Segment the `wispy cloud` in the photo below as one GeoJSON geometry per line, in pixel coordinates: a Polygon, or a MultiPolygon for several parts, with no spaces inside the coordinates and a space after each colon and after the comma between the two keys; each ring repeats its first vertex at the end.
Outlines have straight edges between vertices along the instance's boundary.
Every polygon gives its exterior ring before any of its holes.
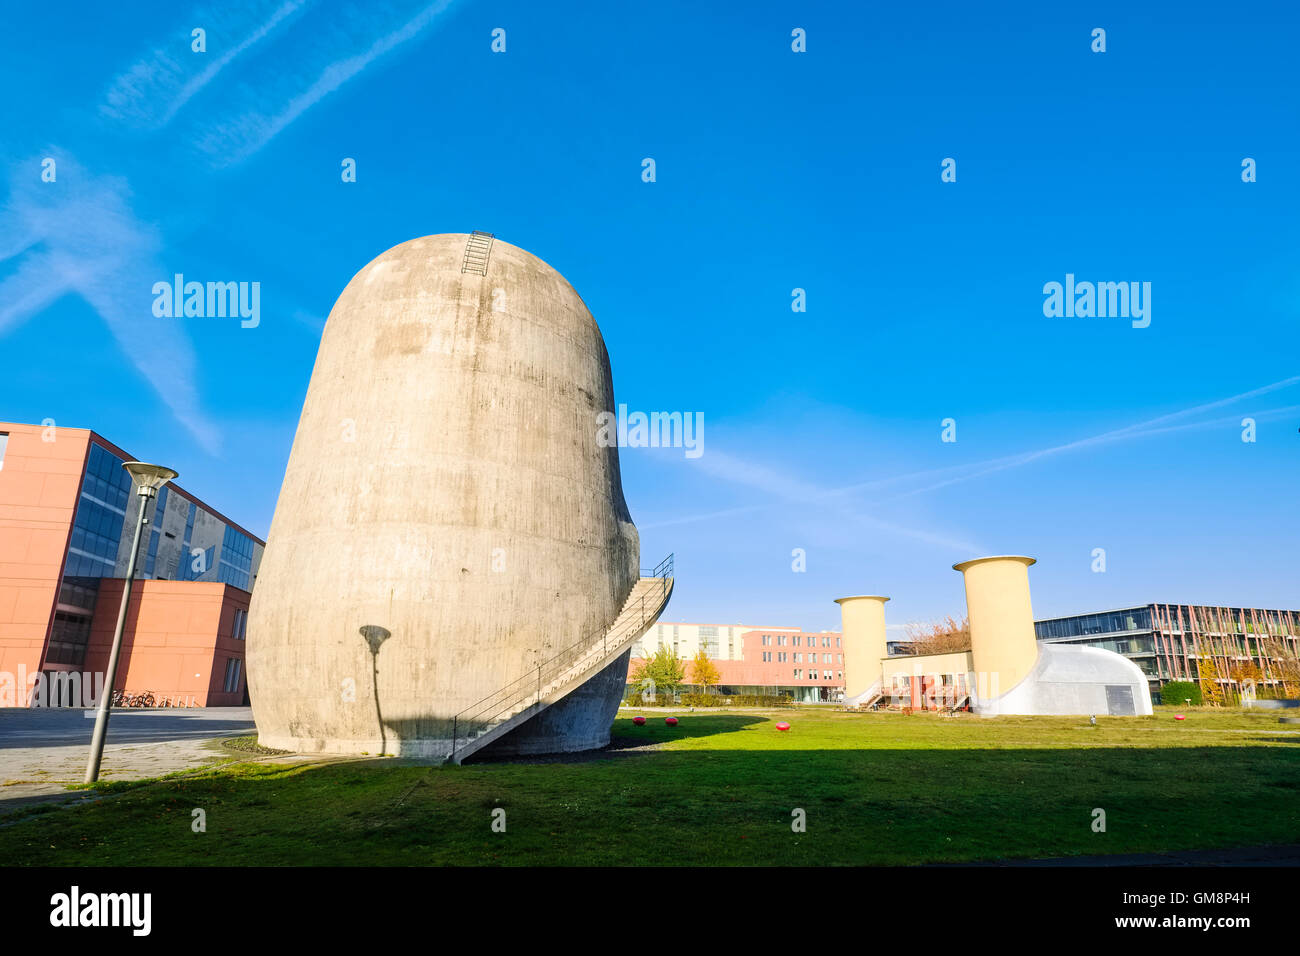
{"type": "MultiPolygon", "coordinates": [[[[250,157],[304,113],[376,61],[426,30],[454,0],[439,0],[416,7],[408,0],[330,6],[328,14],[313,21],[298,18],[314,0],[256,0],[233,7],[198,7],[188,16],[186,28],[163,40],[111,81],[99,114],[131,128],[157,129],[170,125],[184,107],[210,87],[221,95],[209,102],[192,138],[221,166],[250,157]],[[288,49],[271,48],[265,58],[250,57],[254,75],[234,89],[215,82],[238,61],[292,25],[288,49]],[[189,30],[196,25],[207,30],[207,53],[191,52],[189,30]]],[[[23,256],[0,285],[0,335],[71,292],[80,295],[99,313],[131,361],[204,448],[215,455],[221,441],[219,430],[200,409],[195,353],[180,325],[153,318],[147,293],[159,276],[171,274],[157,265],[162,243],[158,228],[140,222],[132,212],[129,187],[123,178],[91,175],[63,157],[57,185],[38,182],[27,163],[13,173],[10,198],[0,214],[0,261],[23,256]]],[[[311,328],[318,322],[303,313],[294,317],[311,328]]]]}
{"type": "Polygon", "coordinates": [[[192,142],[218,166],[232,166],[254,155],[302,115],[386,55],[423,33],[456,0],[442,0],[416,5],[409,0],[331,4],[316,16],[303,16],[315,0],[280,0],[276,3],[255,2],[228,9],[199,7],[186,21],[207,30],[207,53],[190,52],[188,31],[181,31],[161,42],[112,81],[99,111],[104,117],[151,130],[166,127],[198,95],[213,86],[217,94],[206,99],[202,117],[194,119],[192,142]],[[213,83],[241,58],[248,61],[236,85],[213,83]],[[284,34],[285,42],[264,44],[278,32],[284,34]],[[262,44],[266,54],[250,58],[248,54],[262,44]]]}
{"type": "Polygon", "coordinates": [[[225,67],[256,44],[270,35],[273,31],[306,5],[309,0],[289,0],[276,9],[269,18],[228,51],[214,59],[212,63],[198,75],[185,83],[168,104],[161,118],[161,125],[166,125],[186,103],[213,80],[225,67]]]}
{"type": "MultiPolygon", "coordinates": [[[[0,283],[0,336],[66,294],[77,293],[101,316],[127,357],[204,448],[215,455],[221,441],[218,431],[200,408],[194,351],[176,324],[152,316],[150,287],[164,272],[155,264],[160,241],[154,228],[137,220],[130,207],[130,192],[123,180],[108,176],[92,177],[65,155],[59,159],[57,183],[42,183],[32,170],[39,169],[39,159],[28,160],[11,170],[8,199],[0,210],[0,234],[18,233],[31,241],[5,247],[4,259],[23,256],[12,273],[0,283]]],[[[52,149],[47,155],[61,156],[52,149]]]]}
{"type": "MultiPolygon", "coordinates": [[[[698,459],[701,469],[714,476],[738,484],[745,485],[775,496],[787,505],[808,506],[831,497],[830,490],[758,463],[742,460],[715,449],[698,459]]],[[[832,504],[837,520],[850,522],[865,528],[897,537],[903,537],[948,550],[964,553],[978,551],[978,547],[970,542],[943,533],[897,523],[858,509],[845,502],[832,504]]]]}
{"type": "MultiPolygon", "coordinates": [[[[347,35],[347,45],[341,47],[336,37],[328,36],[314,45],[302,43],[304,63],[278,65],[269,84],[252,86],[257,91],[257,100],[235,118],[205,123],[206,131],[198,140],[198,145],[220,165],[236,164],[256,153],[303,114],[385,55],[423,33],[455,0],[436,0],[390,31],[360,47],[352,34],[347,35]],[[324,66],[312,66],[323,61],[324,66]]],[[[359,35],[365,37],[368,27],[383,19],[375,7],[362,7],[353,14],[359,35]]]]}
{"type": "Polygon", "coordinates": [[[1176,426],[1166,426],[1171,422],[1234,404],[1292,386],[1300,383],[1300,374],[1235,395],[1195,406],[1089,437],[1037,450],[971,464],[966,473],[941,481],[913,488],[892,496],[889,500],[920,494],[1012,468],[1019,467],[1044,458],[1082,449],[1173,431],[1217,426],[1228,423],[1232,419],[1194,422],[1176,426]]]}
{"type": "Polygon", "coordinates": [[[255,2],[233,7],[195,9],[186,22],[206,30],[210,45],[208,52],[198,53],[190,49],[191,39],[188,30],[174,32],[167,44],[158,46],[130,66],[112,81],[100,109],[101,114],[112,119],[154,128],[166,126],[185,105],[235,60],[265,38],[308,4],[311,0],[286,0],[277,6],[264,2],[255,2]],[[235,44],[226,44],[226,38],[243,35],[235,44]]]}
{"type": "MultiPolygon", "coordinates": [[[[868,490],[896,488],[909,482],[916,483],[871,502],[872,506],[919,495],[1006,470],[1021,467],[1052,456],[1113,443],[1181,431],[1240,424],[1242,414],[1188,422],[1180,420],[1236,404],[1300,384],[1300,374],[1241,393],[1054,446],[976,462],[880,477],[832,488],[822,488],[776,472],[766,466],[742,461],[713,449],[699,460],[701,466],[716,476],[762,490],[778,500],[678,517],[645,525],[645,529],[728,518],[767,511],[781,503],[825,501],[868,490]]],[[[862,510],[840,511],[856,520],[899,535],[949,547],[959,544],[937,533],[891,525],[862,510]]],[[[1257,421],[1273,420],[1300,412],[1300,404],[1255,411],[1252,415],[1257,421]]],[[[979,550],[964,544],[965,550],[979,550]]]]}

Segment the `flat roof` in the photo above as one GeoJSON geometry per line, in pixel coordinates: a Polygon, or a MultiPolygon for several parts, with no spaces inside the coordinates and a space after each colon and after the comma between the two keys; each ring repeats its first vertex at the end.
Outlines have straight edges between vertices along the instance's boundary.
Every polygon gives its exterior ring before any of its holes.
{"type": "Polygon", "coordinates": [[[800,631],[802,628],[791,626],[756,626],[739,623],[729,624],[724,624],[684,622],[662,621],[656,621],[656,626],[664,625],[669,626],[714,627],[739,627],[748,631],[755,630],[773,630],[800,631]]]}
{"type": "MultiPolygon", "coordinates": [[[[169,481],[165,486],[179,494],[184,498],[203,508],[227,525],[239,531],[265,548],[265,541],[208,504],[173,481],[169,481]]],[[[128,452],[92,429],[59,425],[59,429],[74,432],[85,432],[91,441],[100,445],[115,455],[127,461],[139,460],[128,452]]],[[[0,431],[6,426],[14,426],[26,428],[41,429],[42,425],[30,423],[0,421],[0,431]]]]}
{"type": "Polygon", "coordinates": [[[1300,610],[1291,610],[1279,608],[1264,608],[1241,605],[1211,604],[1182,602],[1169,602],[1161,601],[1147,604],[1133,605],[1107,609],[1080,612],[1052,617],[1042,618],[1036,618],[1034,623],[1042,623],[1050,621],[1065,620],[1097,614],[1116,613],[1137,610],[1146,610],[1152,607],[1189,607],[1252,611],[1267,611],[1273,613],[1279,613],[1300,614],[1300,610]]]}
{"type": "MultiPolygon", "coordinates": [[[[257,543],[265,547],[265,541],[211,506],[173,481],[168,481],[164,487],[179,494],[183,497],[204,509],[227,525],[239,531],[257,543]]],[[[92,429],[85,429],[93,439],[120,457],[124,457],[128,461],[136,460],[131,454],[107,439],[92,429]]]]}

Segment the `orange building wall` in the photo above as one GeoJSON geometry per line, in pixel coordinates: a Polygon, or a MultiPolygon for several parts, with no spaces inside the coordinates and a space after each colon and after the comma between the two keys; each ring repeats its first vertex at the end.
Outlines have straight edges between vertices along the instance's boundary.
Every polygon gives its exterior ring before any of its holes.
{"type": "Polygon", "coordinates": [[[843,664],[837,656],[843,654],[843,648],[834,646],[836,639],[842,639],[842,634],[826,632],[793,632],[749,631],[742,635],[743,645],[743,661],[718,660],[714,662],[721,676],[721,684],[747,686],[800,686],[843,687],[843,664]],[[764,633],[771,634],[773,643],[767,646],[761,645],[761,638],[764,633]],[[821,664],[821,654],[831,653],[833,664],[821,664]],[[779,636],[787,637],[788,645],[780,646],[775,642],[779,636]],[[772,652],[773,661],[762,661],[763,651],[772,652]],[[822,638],[830,638],[832,647],[821,647],[822,638]],[[815,639],[818,645],[811,649],[805,645],[809,639],[815,639]],[[804,661],[795,664],[793,656],[797,652],[802,655],[804,661]],[[805,676],[796,680],[793,675],[795,669],[800,669],[805,676]],[[780,652],[788,654],[785,662],[775,660],[780,652]],[[813,653],[818,656],[817,663],[809,663],[808,656],[813,653]],[[791,641],[796,636],[801,638],[801,646],[795,647],[791,641]],[[829,681],[822,677],[823,671],[830,671],[833,676],[829,681]],[[817,677],[806,676],[811,668],[816,668],[817,677]]]}
{"type": "MultiPolygon", "coordinates": [[[[115,688],[134,694],[150,691],[161,706],[164,696],[175,706],[235,706],[243,703],[245,683],[243,664],[237,689],[231,694],[223,690],[227,658],[243,659],[246,641],[232,637],[236,609],[247,611],[250,594],[224,583],[136,580],[132,591],[115,688]]],[[[93,673],[106,671],[124,584],[123,579],[102,579],[83,670],[93,673]]]]}
{"type": "Polygon", "coordinates": [[[88,429],[46,429],[31,425],[9,424],[0,427],[10,435],[0,470],[0,670],[15,674],[23,667],[29,675],[37,672],[51,621],[80,488],[90,437],[88,429]],[[54,441],[42,441],[43,434],[54,441]]]}

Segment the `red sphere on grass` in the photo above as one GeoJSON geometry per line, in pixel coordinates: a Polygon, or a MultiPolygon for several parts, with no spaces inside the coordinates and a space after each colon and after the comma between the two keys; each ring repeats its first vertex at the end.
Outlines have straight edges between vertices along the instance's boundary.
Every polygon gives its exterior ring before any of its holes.
{"type": "Polygon", "coordinates": [[[776,729],[779,731],[787,731],[790,729],[790,725],[785,722],[781,722],[776,724],[776,729]]]}
{"type": "Polygon", "coordinates": [[[644,725],[647,719],[643,716],[635,716],[633,719],[633,723],[638,726],[644,725]]]}
{"type": "Polygon", "coordinates": [[[665,718],[665,723],[669,726],[676,726],[678,722],[678,718],[669,716],[665,718]]]}
{"type": "Polygon", "coordinates": [[[1177,721],[1181,721],[1186,720],[1185,715],[1179,714],[1173,718],[1177,721]]]}

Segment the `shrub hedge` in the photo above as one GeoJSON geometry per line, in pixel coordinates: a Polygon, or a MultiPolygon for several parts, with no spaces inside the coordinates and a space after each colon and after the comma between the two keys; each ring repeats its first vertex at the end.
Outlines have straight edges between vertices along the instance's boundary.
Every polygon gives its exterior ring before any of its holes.
{"type": "Polygon", "coordinates": [[[1192,706],[1200,706],[1202,702],[1202,695],[1199,683],[1187,681],[1174,681],[1164,684],[1160,691],[1161,703],[1171,706],[1184,705],[1189,698],[1192,706]]]}

